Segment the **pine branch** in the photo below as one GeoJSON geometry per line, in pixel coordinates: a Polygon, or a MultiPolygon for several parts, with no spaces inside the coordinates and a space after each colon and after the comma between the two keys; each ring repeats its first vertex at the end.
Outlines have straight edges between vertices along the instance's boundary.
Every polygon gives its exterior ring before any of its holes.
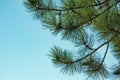
{"type": "Polygon", "coordinates": [[[73,63],[79,62],[80,61],[93,54],[99,49],[105,45],[106,44],[107,44],[117,36],[113,36],[113,37],[104,43],[102,44],[89,54],[83,57],[72,62],[73,63]]]}
{"type": "MultiPolygon", "coordinates": [[[[85,24],[89,22],[93,22],[91,21],[95,19],[107,11],[119,2],[120,2],[120,1],[117,2],[108,7],[106,8],[108,9],[106,9],[102,12],[96,15],[92,18],[90,18],[82,23],[79,23],[80,26],[78,26],[80,27],[85,24]]],[[[76,27],[70,28],[63,28],[66,29],[74,29],[72,28],[76,29],[79,27],[77,26],[76,27]]]]}
{"type": "MultiPolygon", "coordinates": [[[[88,8],[98,6],[103,4],[107,2],[108,1],[110,0],[104,0],[106,1],[96,4],[86,6],[88,7],[84,6],[74,7],[71,8],[71,7],[63,9],[58,9],[52,8],[46,7],[48,8],[36,7],[35,5],[36,8],[34,9],[38,10],[42,10],[53,11],[72,11],[70,10],[74,11],[75,9],[88,8]]],[[[117,1],[117,3],[120,2],[120,1],[117,1]]],[[[64,7],[63,6],[63,8],[64,8],[64,7]]]]}
{"type": "MultiPolygon", "coordinates": [[[[67,0],[63,1],[63,6],[62,4],[60,8],[58,5],[54,5],[52,0],[48,0],[48,2],[46,2],[43,0],[26,0],[25,2],[26,6],[30,11],[35,13],[35,17],[41,18],[41,19],[50,30],[54,32],[53,33],[57,34],[60,32],[62,32],[63,38],[70,39],[71,41],[76,43],[77,47],[80,46],[82,55],[83,56],[76,59],[75,56],[71,55],[73,54],[67,50],[60,49],[59,47],[55,47],[51,49],[50,54],[51,52],[52,61],[56,66],[61,68],[61,72],[66,73],[72,74],[75,72],[86,71],[91,78],[91,75],[93,80],[97,75],[99,77],[96,79],[104,79],[100,77],[104,77],[110,74],[107,74],[107,70],[104,65],[105,58],[107,57],[109,46],[110,43],[113,43],[113,47],[111,48],[115,49],[116,53],[120,51],[119,46],[120,48],[119,42],[119,38],[120,30],[118,29],[119,25],[117,22],[119,22],[119,18],[116,19],[116,17],[120,17],[119,10],[118,6],[120,2],[120,0],[94,0],[94,2],[91,0],[90,3],[81,0],[78,4],[77,1],[71,0],[72,1],[67,0]],[[84,29],[82,34],[80,33],[84,27],[85,25],[85,29],[87,24],[87,26],[89,25],[91,26],[92,24],[96,26],[92,28],[94,28],[98,30],[95,32],[99,31],[102,32],[102,31],[107,33],[109,32],[111,33],[107,34],[108,36],[104,37],[105,33],[101,37],[106,40],[95,48],[94,49],[93,44],[92,42],[94,41],[93,37],[88,37],[90,36],[86,34],[88,33],[84,33],[84,29]],[[98,57],[94,56],[99,49],[103,47],[104,46],[106,46],[106,50],[103,54],[102,61],[100,57],[98,57]],[[95,20],[96,24],[91,22],[95,20]],[[86,50],[88,50],[87,53],[86,55],[86,50]],[[114,13],[115,11],[115,16],[113,15],[114,13]],[[110,15],[109,17],[108,15],[109,13],[110,15]],[[65,6],[64,4],[65,1],[65,6]],[[80,6],[78,5],[81,4],[80,6]],[[112,26],[114,25],[115,27],[112,26]],[[82,49],[81,47],[82,44],[82,49]],[[83,5],[82,3],[83,1],[83,5]],[[116,9],[117,7],[117,11],[116,9]],[[101,24],[102,22],[102,26],[101,24]],[[104,27],[105,25],[105,29],[104,27]],[[88,52],[89,50],[89,54],[88,52]]],[[[118,69],[112,74],[119,75],[120,73],[120,69],[118,69]]],[[[118,57],[119,57],[119,52],[118,54],[114,54],[118,57]]],[[[91,29],[91,28],[92,27],[88,28],[91,29]]]]}

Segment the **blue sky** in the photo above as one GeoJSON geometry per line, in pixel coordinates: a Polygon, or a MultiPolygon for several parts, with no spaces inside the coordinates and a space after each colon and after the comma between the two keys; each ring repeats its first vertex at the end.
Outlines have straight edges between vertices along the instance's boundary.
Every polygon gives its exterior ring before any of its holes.
{"type": "Polygon", "coordinates": [[[60,37],[56,37],[52,35],[51,34],[48,30],[43,29],[43,27],[40,22],[33,19],[30,13],[27,12],[26,9],[23,4],[23,0],[1,0],[0,3],[0,80],[79,80],[77,79],[83,80],[83,76],[82,75],[70,76],[59,73],[59,70],[54,67],[50,59],[46,54],[50,54],[49,53],[50,48],[54,45],[59,45],[60,47],[67,48],[72,50],[74,45],[69,42],[65,41],[61,41],[60,37]]]}

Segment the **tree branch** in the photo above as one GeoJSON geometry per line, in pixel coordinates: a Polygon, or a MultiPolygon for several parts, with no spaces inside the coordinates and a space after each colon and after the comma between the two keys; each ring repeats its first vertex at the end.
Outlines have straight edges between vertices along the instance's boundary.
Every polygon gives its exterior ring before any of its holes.
{"type": "MultiPolygon", "coordinates": [[[[104,11],[94,16],[93,18],[90,18],[82,23],[79,23],[80,26],[81,26],[93,20],[101,15],[107,11],[108,11],[109,9],[112,8],[114,5],[116,5],[118,2],[115,3],[108,7],[107,7],[107,9],[106,9],[104,11]]],[[[78,26],[72,28],[70,27],[70,28],[63,28],[63,29],[77,29],[78,28],[78,26]]],[[[120,2],[120,1],[119,1],[120,2]]]]}
{"type": "MultiPolygon", "coordinates": [[[[74,11],[74,9],[75,9],[88,8],[98,6],[107,2],[109,0],[105,0],[105,1],[100,3],[91,5],[85,6],[74,7],[70,8],[72,7],[68,8],[62,9],[48,8],[49,7],[45,8],[35,6],[35,9],[38,10],[45,10],[50,11],[48,10],[55,11],[70,11],[70,10],[74,11]]],[[[117,2],[119,2],[118,0],[117,2]]]]}
{"type": "Polygon", "coordinates": [[[72,62],[73,63],[81,61],[83,59],[84,59],[89,56],[95,53],[95,52],[106,44],[108,44],[111,40],[115,38],[117,36],[113,36],[113,37],[104,43],[102,44],[89,54],[83,57],[72,62]]]}

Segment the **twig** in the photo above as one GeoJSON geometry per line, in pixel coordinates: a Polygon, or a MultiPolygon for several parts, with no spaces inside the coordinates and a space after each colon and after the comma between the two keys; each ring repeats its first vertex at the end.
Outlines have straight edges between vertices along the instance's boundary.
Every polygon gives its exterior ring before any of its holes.
{"type": "Polygon", "coordinates": [[[107,43],[107,45],[105,53],[102,61],[98,67],[97,69],[99,70],[99,69],[103,63],[105,59],[108,52],[109,47],[109,43],[107,43]]]}

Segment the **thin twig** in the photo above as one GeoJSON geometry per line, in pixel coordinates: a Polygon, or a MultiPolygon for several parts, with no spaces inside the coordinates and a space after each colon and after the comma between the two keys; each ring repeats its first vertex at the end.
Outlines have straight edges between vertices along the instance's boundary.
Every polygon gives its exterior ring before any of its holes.
{"type": "Polygon", "coordinates": [[[84,29],[82,29],[83,33],[81,31],[82,38],[83,36],[82,40],[86,48],[90,49],[91,50],[96,50],[94,48],[90,47],[89,43],[88,45],[85,39],[84,38],[84,33],[86,36],[86,31],[85,33],[84,29]]]}
{"type": "Polygon", "coordinates": [[[109,43],[107,43],[106,51],[105,51],[103,59],[98,68],[99,69],[103,63],[105,59],[108,52],[109,47],[109,43]]]}

